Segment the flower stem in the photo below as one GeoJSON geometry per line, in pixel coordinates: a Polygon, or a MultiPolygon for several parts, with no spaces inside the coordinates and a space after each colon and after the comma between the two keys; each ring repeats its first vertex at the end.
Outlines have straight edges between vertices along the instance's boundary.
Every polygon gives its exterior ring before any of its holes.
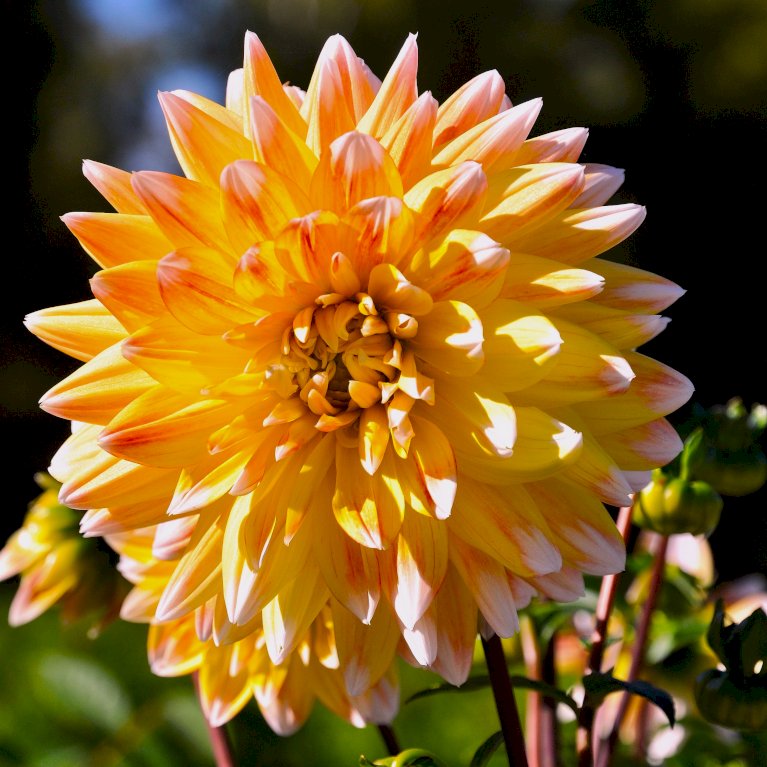
{"type": "Polygon", "coordinates": [[[402,750],[392,726],[385,724],[379,724],[378,728],[387,750],[389,756],[397,756],[402,750]]]}
{"type": "MultiPolygon", "coordinates": [[[[588,663],[588,672],[599,672],[601,668],[608,635],[608,626],[614,603],[620,573],[604,576],[601,582],[595,617],[595,626],[591,636],[591,647],[588,663]]],[[[593,767],[593,731],[595,711],[591,709],[585,709],[581,712],[576,737],[576,747],[578,755],[578,767],[593,767]]],[[[620,508],[616,524],[625,544],[627,543],[631,526],[632,506],[628,505],[620,508]]]]}
{"type": "MultiPolygon", "coordinates": [[[[657,542],[648,593],[644,603],[637,628],[632,650],[631,663],[627,681],[634,681],[638,678],[644,659],[644,654],[652,618],[663,579],[669,537],[653,534],[657,542]]],[[[626,714],[630,700],[629,692],[624,692],[621,697],[612,728],[608,736],[601,742],[597,762],[598,767],[609,767],[613,752],[616,746],[622,721],[626,714]]]]}
{"type": "MultiPolygon", "coordinates": [[[[205,719],[208,731],[215,762],[216,767],[237,767],[237,764],[232,743],[229,734],[224,726],[217,727],[212,725],[205,719]]],[[[200,693],[198,673],[194,671],[193,676],[194,684],[198,699],[200,698],[200,693]]]]}
{"type": "Polygon", "coordinates": [[[524,738],[513,690],[510,679],[505,655],[500,639],[496,634],[489,639],[482,639],[482,643],[502,732],[506,748],[508,760],[510,767],[528,767],[524,738]]]}

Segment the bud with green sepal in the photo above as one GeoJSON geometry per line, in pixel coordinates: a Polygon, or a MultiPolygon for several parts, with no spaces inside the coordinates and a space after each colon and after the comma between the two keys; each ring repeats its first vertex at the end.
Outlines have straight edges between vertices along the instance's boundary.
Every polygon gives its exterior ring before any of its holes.
{"type": "Polygon", "coordinates": [[[694,478],[708,482],[721,494],[731,496],[743,496],[758,491],[767,481],[767,459],[759,441],[767,426],[767,406],[754,404],[749,412],[739,398],[733,398],[726,405],[711,408],[699,429],[703,435],[703,445],[691,467],[694,478]]]}
{"type": "Polygon", "coordinates": [[[701,673],[696,680],[695,687],[696,702],[701,713],[708,721],[721,726],[748,731],[761,731],[767,729],[767,615],[760,607],[740,623],[725,625],[723,604],[719,601],[707,637],[709,644],[725,668],[721,669],[710,669],[701,673]]]}

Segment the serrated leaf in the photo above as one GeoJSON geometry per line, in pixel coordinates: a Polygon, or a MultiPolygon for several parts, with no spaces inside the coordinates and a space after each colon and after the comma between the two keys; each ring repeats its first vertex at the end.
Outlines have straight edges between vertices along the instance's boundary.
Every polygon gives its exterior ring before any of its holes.
{"type": "Polygon", "coordinates": [[[608,695],[616,692],[623,691],[644,697],[662,710],[667,717],[671,726],[675,725],[675,707],[672,697],[665,691],[643,680],[626,681],[617,679],[608,673],[593,672],[582,679],[585,692],[583,708],[596,709],[608,695]]]}
{"type": "Polygon", "coordinates": [[[502,731],[498,731],[485,740],[479,747],[473,756],[469,767],[485,767],[493,755],[504,742],[502,731]]]}

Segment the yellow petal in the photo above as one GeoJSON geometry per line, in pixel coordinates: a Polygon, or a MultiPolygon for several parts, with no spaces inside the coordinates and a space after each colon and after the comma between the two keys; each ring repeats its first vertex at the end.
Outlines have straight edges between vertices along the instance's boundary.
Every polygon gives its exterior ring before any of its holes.
{"type": "Polygon", "coordinates": [[[359,202],[348,211],[343,220],[348,225],[340,239],[340,248],[347,253],[355,272],[364,285],[371,269],[383,263],[396,264],[410,253],[414,237],[414,223],[412,213],[398,197],[386,196],[379,196],[359,202]]]}
{"type": "Polygon", "coordinates": [[[382,263],[375,266],[371,271],[368,283],[368,292],[375,302],[377,307],[382,307],[388,310],[402,312],[410,315],[419,316],[427,314],[433,310],[433,301],[428,292],[410,282],[392,263],[382,263]]]}
{"type": "Polygon", "coordinates": [[[350,111],[347,96],[337,63],[329,57],[323,60],[321,56],[302,108],[302,113],[308,125],[306,144],[318,156],[327,149],[330,143],[341,135],[355,128],[356,121],[350,111]]]}
{"type": "Polygon", "coordinates": [[[471,375],[479,370],[484,360],[483,345],[483,327],[479,317],[472,307],[468,304],[457,301],[442,301],[435,303],[430,313],[419,319],[418,335],[410,341],[410,345],[417,356],[443,372],[459,376],[471,375]]]}
{"type": "Polygon", "coordinates": [[[575,127],[559,130],[526,140],[513,157],[509,165],[551,162],[576,162],[579,158],[588,137],[588,132],[586,128],[575,127]]]}
{"type": "MultiPolygon", "coordinates": [[[[318,509],[321,513],[314,525],[314,550],[323,578],[334,597],[363,624],[370,624],[379,602],[380,592],[379,565],[373,551],[359,544],[345,533],[330,516],[329,509],[318,509]]],[[[332,492],[332,483],[322,488],[322,492],[332,492]]]]}
{"type": "Polygon", "coordinates": [[[480,162],[488,173],[504,169],[527,137],[541,109],[542,99],[536,98],[488,118],[444,145],[434,157],[433,164],[438,167],[452,166],[468,160],[480,162]]]}
{"type": "Polygon", "coordinates": [[[575,302],[581,302],[599,293],[604,287],[604,277],[586,269],[568,267],[556,261],[527,254],[515,252],[510,268],[506,272],[504,284],[500,293],[502,297],[524,302],[540,308],[547,308],[575,302]]]}
{"type": "Polygon", "coordinates": [[[159,259],[173,249],[173,244],[149,216],[117,213],[67,213],[61,219],[78,240],[84,249],[100,267],[107,268],[135,261],[150,259],[159,259]]]}
{"type": "Polygon", "coordinates": [[[133,190],[130,181],[130,173],[108,165],[90,160],[83,160],[83,173],[91,183],[113,207],[119,213],[141,215],[146,213],[143,205],[133,190]]]}
{"type": "Polygon", "coordinates": [[[221,175],[221,197],[222,219],[234,252],[239,255],[243,253],[253,244],[265,240],[271,240],[288,220],[304,213],[309,207],[304,194],[291,180],[267,166],[249,160],[241,160],[228,166],[221,175]]]}
{"type": "Polygon", "coordinates": [[[99,300],[89,300],[71,304],[43,309],[29,314],[24,319],[25,326],[36,336],[51,346],[81,361],[86,362],[123,339],[126,334],[125,329],[99,300]]]}
{"type": "Polygon", "coordinates": [[[157,266],[157,280],[162,299],[170,312],[177,320],[192,331],[206,335],[220,335],[233,327],[256,319],[254,312],[235,292],[232,286],[232,268],[215,250],[199,247],[189,247],[175,251],[162,259],[157,266]]]}
{"type": "Polygon", "coordinates": [[[220,382],[243,371],[247,362],[247,354],[233,347],[220,338],[190,334],[189,330],[171,317],[164,317],[148,325],[130,336],[123,344],[122,349],[124,356],[159,382],[179,391],[198,392],[202,389],[220,382]]]}
{"type": "Polygon", "coordinates": [[[478,75],[463,85],[440,105],[434,133],[434,148],[438,148],[489,118],[500,112],[505,92],[505,84],[500,74],[495,69],[478,75]]]}
{"type": "Polygon", "coordinates": [[[158,96],[165,118],[174,152],[185,175],[189,178],[212,187],[217,187],[221,172],[226,165],[239,159],[251,157],[251,144],[241,132],[222,122],[174,92],[160,92],[158,96]]]}
{"type": "Polygon", "coordinates": [[[291,179],[302,189],[308,189],[311,176],[318,162],[317,157],[298,136],[285,125],[268,102],[259,96],[253,96],[250,102],[251,128],[254,158],[258,163],[265,165],[291,179]]]}
{"type": "Polygon", "coordinates": [[[545,225],[547,220],[568,207],[579,194],[584,184],[584,173],[582,165],[566,163],[544,163],[533,165],[522,165],[491,176],[487,198],[481,222],[482,230],[503,244],[516,241],[527,233],[545,225]]]}
{"type": "Polygon", "coordinates": [[[641,471],[667,465],[681,452],[683,444],[677,431],[666,419],[662,418],[634,427],[602,435],[597,439],[601,446],[624,471],[641,471]]]}
{"type": "Polygon", "coordinates": [[[373,197],[384,196],[402,197],[402,180],[392,159],[375,139],[364,133],[352,131],[334,140],[323,154],[311,182],[310,197],[315,206],[342,214],[362,200],[373,197]]]}
{"type": "Polygon", "coordinates": [[[585,329],[598,336],[619,350],[630,350],[648,342],[662,332],[670,322],[670,318],[652,314],[635,314],[588,301],[578,303],[556,308],[552,314],[579,324],[585,329]]]}
{"type": "Polygon", "coordinates": [[[162,500],[172,492],[177,476],[177,471],[143,466],[115,458],[100,448],[95,440],[101,428],[94,426],[80,428],[65,442],[53,457],[49,470],[52,476],[63,483],[60,493],[61,502],[72,508],[90,509],[112,506],[116,500],[122,505],[152,500],[159,501],[158,515],[163,513],[162,500]]]}
{"type": "Polygon", "coordinates": [[[514,597],[504,568],[499,561],[481,550],[469,545],[458,536],[451,533],[449,540],[449,549],[450,561],[460,575],[473,597],[483,618],[487,621],[495,633],[502,637],[511,637],[519,631],[519,621],[514,597]]]}
{"type": "Polygon", "coordinates": [[[434,508],[434,514],[437,519],[445,519],[450,515],[457,487],[457,472],[454,452],[449,442],[442,431],[428,419],[413,416],[412,420],[415,431],[411,449],[423,483],[434,508]]]}
{"type": "Polygon", "coordinates": [[[685,376],[662,363],[640,354],[627,351],[624,356],[637,376],[627,391],[603,401],[578,403],[574,408],[587,424],[589,430],[596,436],[634,427],[647,423],[676,410],[688,401],[693,391],[692,383],[685,376]]]}
{"type": "Polygon", "coordinates": [[[157,608],[156,618],[161,622],[181,617],[187,614],[216,594],[219,588],[221,573],[221,556],[224,530],[226,523],[226,514],[222,516],[218,510],[211,509],[200,517],[185,554],[180,559],[164,590],[157,608]]]}
{"type": "Polygon", "coordinates": [[[113,455],[143,464],[170,468],[193,464],[202,459],[207,452],[207,440],[212,433],[230,420],[243,405],[238,406],[224,400],[202,399],[174,392],[162,386],[156,386],[137,397],[112,419],[99,436],[99,445],[113,455]]]}
{"type": "Polygon", "coordinates": [[[343,673],[346,690],[349,695],[356,696],[364,693],[383,676],[393,661],[400,635],[397,623],[389,608],[383,606],[376,613],[370,626],[364,625],[338,601],[331,600],[333,622],[339,659],[343,673]]]}
{"type": "Polygon", "coordinates": [[[123,357],[120,341],[97,355],[51,389],[41,398],[40,405],[45,411],[63,418],[97,424],[106,424],[120,410],[152,386],[152,378],[123,357]]]}
{"type": "Polygon", "coordinates": [[[252,96],[261,96],[271,107],[288,128],[302,138],[306,135],[306,125],[298,110],[286,93],[271,61],[259,38],[253,33],[248,31],[245,38],[245,51],[243,73],[243,92],[245,103],[249,104],[252,96]]]}
{"type": "Polygon", "coordinates": [[[459,165],[431,173],[411,187],[404,198],[405,204],[416,213],[416,239],[432,239],[444,234],[449,230],[464,227],[469,228],[478,221],[486,195],[488,185],[487,178],[480,164],[472,161],[467,161],[459,165]]]}
{"type": "Polygon", "coordinates": [[[619,572],[625,567],[626,551],[625,544],[611,516],[590,490],[585,490],[570,483],[554,479],[526,485],[527,490],[544,513],[564,558],[583,572],[595,575],[604,575],[619,572]],[[559,514],[555,511],[564,507],[568,509],[569,514],[559,514]]]}
{"type": "Polygon", "coordinates": [[[483,346],[485,361],[482,370],[482,376],[497,383],[507,392],[514,392],[534,385],[553,367],[562,344],[562,338],[557,328],[546,316],[524,304],[500,298],[479,313],[485,337],[483,346]]]}
{"type": "Polygon", "coordinates": [[[483,233],[472,230],[452,229],[443,240],[432,240],[432,247],[427,247],[415,254],[406,272],[410,278],[429,292],[434,300],[452,299],[467,302],[476,308],[488,305],[500,292],[509,261],[509,251],[483,233]]]}
{"type": "Polygon", "coordinates": [[[338,444],[336,455],[336,487],[332,503],[337,522],[349,536],[362,545],[370,548],[383,549],[396,535],[400,527],[404,510],[404,499],[399,498],[394,478],[386,479],[383,466],[375,477],[371,477],[363,470],[355,449],[345,448],[338,444]]]}
{"type": "Polygon", "coordinates": [[[390,433],[386,409],[381,404],[366,408],[360,417],[359,426],[359,454],[361,463],[366,472],[372,476],[377,472],[388,446],[390,433]]]}
{"type": "Polygon", "coordinates": [[[91,288],[94,294],[124,326],[128,331],[133,332],[167,312],[160,293],[157,282],[157,260],[146,260],[127,263],[97,272],[91,279],[91,288]]]}
{"type": "Polygon", "coordinates": [[[473,664],[477,630],[477,607],[472,595],[454,568],[449,566],[446,576],[432,605],[436,619],[438,639],[438,648],[436,657],[430,668],[453,685],[461,685],[468,679],[473,664]]]}
{"type": "Polygon", "coordinates": [[[381,139],[381,144],[389,153],[396,164],[406,190],[428,173],[431,165],[432,147],[432,136],[437,114],[438,103],[429,92],[424,92],[387,131],[381,139]]]}
{"type": "Polygon", "coordinates": [[[591,163],[584,163],[585,183],[582,192],[570,205],[574,208],[587,208],[605,205],[623,183],[625,175],[624,170],[601,164],[591,163]]]}
{"type": "Polygon", "coordinates": [[[562,564],[561,555],[553,542],[547,523],[534,502],[521,485],[506,486],[502,492],[467,477],[462,477],[452,516],[447,522],[452,532],[466,543],[482,551],[513,572],[526,577],[558,571],[562,564]]]}
{"type": "Polygon", "coordinates": [[[204,655],[204,645],[195,635],[193,622],[187,619],[183,619],[163,624],[151,624],[148,631],[148,656],[150,668],[154,674],[164,677],[172,677],[186,675],[198,668],[204,655]]]}
{"type": "Polygon", "coordinates": [[[380,559],[382,566],[382,579],[388,590],[390,600],[399,619],[407,628],[412,629],[427,609],[436,595],[446,574],[448,558],[447,529],[445,524],[420,514],[405,514],[397,541],[396,552],[385,552],[380,559]]]}
{"type": "Polygon", "coordinates": [[[327,587],[320,577],[319,569],[312,563],[304,563],[300,578],[282,588],[277,596],[265,606],[262,615],[264,634],[267,650],[273,663],[282,664],[303,638],[310,625],[327,601],[328,593],[327,587]]]}
{"type": "MultiPolygon", "coordinates": [[[[180,247],[202,245],[228,253],[231,247],[219,211],[219,197],[218,190],[195,181],[167,173],[143,171],[132,174],[132,185],[158,228],[173,245],[160,255],[180,247]]],[[[148,258],[146,253],[139,259],[129,260],[139,260],[148,258]]]]}
{"type": "Polygon", "coordinates": [[[319,55],[301,110],[302,116],[310,124],[309,115],[317,98],[317,92],[322,93],[322,75],[328,63],[332,63],[343,95],[343,105],[353,121],[352,128],[366,112],[373,100],[375,92],[365,70],[364,62],[358,58],[349,43],[338,33],[328,38],[319,55]]]}
{"type": "Polygon", "coordinates": [[[568,209],[548,218],[545,227],[536,228],[519,236],[509,236],[504,242],[510,249],[560,261],[569,264],[577,265],[604,252],[625,239],[636,230],[645,218],[646,212],[643,207],[632,204],[624,204],[587,209],[568,209]]]}
{"type": "Polygon", "coordinates": [[[553,317],[554,326],[563,340],[556,356],[555,364],[548,369],[543,378],[536,383],[535,388],[515,393],[515,403],[560,406],[582,401],[599,400],[618,395],[628,390],[635,375],[626,358],[613,347],[578,325],[553,317]]]}
{"type": "Polygon", "coordinates": [[[247,667],[240,668],[235,673],[231,673],[232,665],[232,657],[237,651],[238,645],[215,647],[209,643],[199,673],[199,694],[202,711],[211,727],[222,727],[236,715],[246,704],[251,699],[252,691],[247,667]]]}
{"type": "Polygon", "coordinates": [[[685,290],[671,281],[652,273],[623,264],[610,262],[604,259],[594,259],[584,263],[583,266],[601,275],[605,280],[604,290],[597,296],[592,299],[595,303],[617,309],[645,313],[654,313],[666,309],[684,294],[685,290]]]}
{"type": "Polygon", "coordinates": [[[376,138],[381,138],[406,111],[418,96],[416,79],[418,63],[418,53],[415,35],[410,34],[382,83],[369,108],[358,124],[358,130],[371,135],[376,138]]]}

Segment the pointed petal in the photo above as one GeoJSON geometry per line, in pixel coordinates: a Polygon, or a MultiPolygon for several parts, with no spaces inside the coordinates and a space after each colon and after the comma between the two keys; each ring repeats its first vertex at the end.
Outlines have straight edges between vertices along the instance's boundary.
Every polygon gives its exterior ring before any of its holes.
{"type": "Polygon", "coordinates": [[[432,146],[432,135],[437,115],[438,102],[429,93],[425,91],[387,131],[381,139],[381,144],[389,153],[396,164],[403,182],[404,189],[408,189],[429,172],[431,166],[432,146]]]}
{"type": "Polygon", "coordinates": [[[101,302],[96,299],[43,309],[29,314],[24,319],[25,326],[36,336],[51,346],[81,361],[86,362],[123,339],[126,334],[125,329],[101,302]]]}
{"type": "Polygon", "coordinates": [[[569,264],[577,265],[606,251],[625,239],[637,229],[646,216],[645,208],[632,204],[624,204],[586,209],[568,209],[548,218],[545,226],[517,236],[508,236],[504,242],[510,249],[557,260],[569,264]]]}
{"type": "Polygon", "coordinates": [[[358,124],[358,130],[378,138],[382,137],[407,110],[418,97],[417,84],[418,53],[415,35],[410,34],[382,83],[369,108],[358,124]]]}
{"type": "Polygon", "coordinates": [[[167,312],[160,293],[157,282],[157,260],[146,260],[127,263],[97,272],[90,280],[92,292],[112,313],[129,332],[133,332],[167,312]]]}
{"type": "Polygon", "coordinates": [[[431,312],[419,319],[418,335],[409,342],[418,357],[443,372],[458,376],[472,375],[480,369],[484,360],[483,345],[483,329],[481,321],[474,309],[468,304],[453,300],[436,302],[431,312]]]}
{"type": "MultiPolygon", "coordinates": [[[[164,255],[171,250],[180,247],[202,245],[229,253],[230,246],[219,210],[219,189],[206,186],[193,180],[161,172],[142,171],[133,174],[132,179],[133,188],[141,199],[156,225],[173,246],[165,249],[164,255]]],[[[147,259],[147,253],[140,258],[131,260],[147,259]]]]}
{"type": "Polygon", "coordinates": [[[107,268],[130,262],[151,259],[159,259],[173,249],[173,244],[149,216],[117,213],[107,213],[73,212],[62,216],[62,221],[76,237],[84,249],[100,267],[107,268]]]}
{"type": "Polygon", "coordinates": [[[530,132],[542,106],[542,100],[537,98],[511,108],[489,118],[463,133],[442,147],[433,157],[433,164],[438,167],[452,166],[468,160],[480,162],[488,173],[505,169],[530,132]]]}
{"type": "Polygon", "coordinates": [[[306,125],[298,110],[283,88],[282,84],[268,55],[257,35],[249,31],[245,38],[245,51],[243,73],[243,92],[245,104],[249,104],[252,96],[260,96],[267,102],[285,125],[302,139],[306,134],[306,125]]]}
{"type": "Polygon", "coordinates": [[[318,161],[317,157],[298,136],[285,125],[268,102],[259,96],[253,96],[250,102],[251,128],[254,159],[261,165],[265,165],[291,179],[302,189],[308,189],[311,177],[318,161]]]}
{"type": "Polygon", "coordinates": [[[481,222],[482,231],[505,245],[546,224],[547,220],[566,208],[580,193],[584,184],[584,173],[582,165],[565,163],[547,163],[515,167],[500,173],[493,174],[490,179],[488,194],[481,222]]]}
{"type": "Polygon", "coordinates": [[[544,314],[521,303],[500,298],[479,313],[485,337],[483,346],[485,361],[482,370],[482,377],[498,382],[505,392],[514,392],[532,386],[542,379],[555,363],[562,344],[562,338],[557,328],[544,314]]]}
{"type": "Polygon", "coordinates": [[[130,173],[108,165],[90,160],[83,160],[83,173],[91,183],[113,207],[119,213],[141,215],[146,213],[143,204],[133,191],[130,180],[130,173]]]}
{"type": "Polygon", "coordinates": [[[437,149],[472,128],[499,113],[505,93],[505,84],[500,74],[494,69],[478,75],[463,85],[440,105],[434,133],[434,147],[437,149]]]}
{"type": "Polygon", "coordinates": [[[402,180],[392,159],[377,141],[364,133],[352,131],[334,140],[323,154],[311,182],[310,197],[314,205],[342,214],[362,200],[373,197],[384,196],[402,197],[402,180]]]}
{"type": "Polygon", "coordinates": [[[213,187],[217,187],[221,171],[230,163],[242,158],[249,158],[251,154],[251,144],[241,132],[222,122],[174,92],[162,92],[157,95],[167,124],[172,147],[186,177],[213,187]]]}
{"type": "Polygon", "coordinates": [[[220,335],[235,326],[258,319],[251,307],[241,300],[232,287],[232,267],[216,250],[200,247],[187,247],[176,251],[164,257],[157,265],[157,280],[162,300],[172,315],[181,323],[194,332],[206,335],[220,335]]]}
{"type": "Polygon", "coordinates": [[[62,418],[96,424],[106,424],[120,410],[152,386],[152,378],[123,357],[120,341],[97,355],[51,389],[41,398],[40,407],[47,412],[62,418]]]}

